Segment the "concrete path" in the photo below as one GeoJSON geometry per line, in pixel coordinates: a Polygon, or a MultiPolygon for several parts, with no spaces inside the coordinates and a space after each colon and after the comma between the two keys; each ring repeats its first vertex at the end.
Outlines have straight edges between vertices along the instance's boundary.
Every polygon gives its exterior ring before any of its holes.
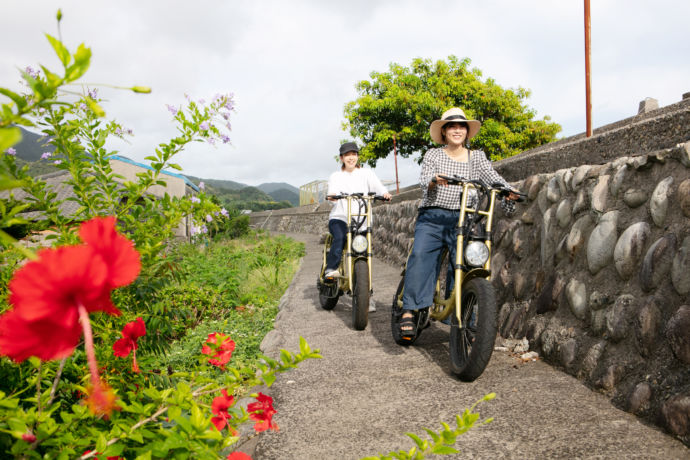
{"type": "Polygon", "coordinates": [[[438,431],[442,421],[455,427],[455,416],[488,393],[495,391],[497,398],[478,406],[482,418],[493,417],[493,422],[459,437],[456,446],[463,454],[447,458],[498,459],[542,459],[547,458],[590,459],[690,459],[690,450],[674,438],[640,422],[637,418],[612,406],[606,397],[590,390],[572,377],[540,361],[523,364],[507,352],[495,352],[485,373],[474,383],[463,383],[453,377],[449,370],[448,327],[437,323],[425,330],[413,347],[399,347],[392,339],[390,328],[390,305],[400,277],[400,269],[375,259],[373,287],[377,311],[370,314],[368,328],[361,332],[351,328],[351,297],[343,296],[333,311],[324,311],[319,307],[316,281],[321,261],[321,248],[315,235],[293,234],[289,236],[306,243],[306,254],[299,270],[285,296],[273,331],[266,338],[263,345],[266,355],[275,356],[278,349],[299,350],[299,336],[304,337],[313,348],[320,348],[323,360],[308,360],[297,369],[281,375],[268,392],[274,397],[280,431],[265,433],[259,438],[253,457],[257,459],[354,459],[400,449],[410,450],[414,443],[403,434],[410,431],[425,439],[424,426],[438,431]]]}

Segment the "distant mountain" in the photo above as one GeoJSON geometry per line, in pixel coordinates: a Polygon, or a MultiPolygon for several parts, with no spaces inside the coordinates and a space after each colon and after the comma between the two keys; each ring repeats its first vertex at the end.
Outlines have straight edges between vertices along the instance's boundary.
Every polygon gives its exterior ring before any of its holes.
{"type": "Polygon", "coordinates": [[[299,192],[295,192],[291,190],[284,188],[280,188],[267,193],[276,201],[286,201],[290,202],[294,206],[299,206],[300,197],[299,192]]]}
{"type": "Polygon", "coordinates": [[[282,189],[286,190],[291,191],[299,196],[299,189],[287,183],[282,182],[280,183],[264,183],[256,187],[258,188],[266,193],[270,194],[275,191],[282,189]]]}
{"type": "Polygon", "coordinates": [[[31,162],[39,160],[44,152],[53,152],[55,148],[51,145],[47,145],[42,135],[36,134],[21,127],[20,128],[22,135],[22,141],[13,147],[17,152],[16,157],[26,161],[31,162]]]}

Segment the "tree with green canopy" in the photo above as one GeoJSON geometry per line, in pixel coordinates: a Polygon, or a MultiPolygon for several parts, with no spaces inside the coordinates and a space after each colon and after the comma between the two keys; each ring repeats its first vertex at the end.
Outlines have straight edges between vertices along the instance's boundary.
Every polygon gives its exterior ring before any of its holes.
{"type": "Polygon", "coordinates": [[[472,149],[482,149],[492,160],[506,158],[554,140],[561,127],[547,116],[540,120],[535,119],[536,112],[524,103],[530,94],[529,90],[519,87],[515,89],[504,89],[491,78],[482,79],[482,72],[476,68],[470,68],[470,58],[461,59],[450,55],[447,61],[415,58],[409,67],[391,63],[388,72],[371,72],[371,80],[362,80],[356,84],[359,97],[345,105],[345,121],[342,126],[353,137],[362,141],[364,145],[360,153],[360,158],[372,166],[376,166],[376,161],[386,157],[392,152],[395,138],[398,153],[404,158],[420,152],[419,163],[425,151],[434,146],[429,133],[429,125],[435,119],[439,119],[444,111],[452,107],[461,107],[467,116],[482,121],[482,128],[477,136],[472,139],[472,149]]]}

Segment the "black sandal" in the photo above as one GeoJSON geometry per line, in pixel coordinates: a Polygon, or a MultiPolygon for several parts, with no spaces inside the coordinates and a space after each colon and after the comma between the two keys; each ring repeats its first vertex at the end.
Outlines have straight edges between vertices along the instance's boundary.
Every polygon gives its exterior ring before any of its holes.
{"type": "Polygon", "coordinates": [[[401,337],[408,340],[414,338],[417,334],[417,318],[414,312],[410,310],[404,310],[400,317],[399,325],[401,337]],[[412,315],[408,317],[403,316],[408,313],[412,315]]]}

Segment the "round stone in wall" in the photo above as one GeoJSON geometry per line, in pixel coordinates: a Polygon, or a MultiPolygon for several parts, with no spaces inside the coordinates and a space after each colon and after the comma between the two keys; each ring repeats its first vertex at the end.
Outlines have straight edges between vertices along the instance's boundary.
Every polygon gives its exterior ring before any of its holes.
{"type": "Polygon", "coordinates": [[[587,245],[587,260],[589,271],[593,275],[612,262],[614,249],[617,241],[617,222],[620,211],[610,211],[601,217],[599,222],[590,235],[587,245]]]}
{"type": "Polygon", "coordinates": [[[678,436],[686,436],[690,435],[690,394],[683,394],[673,396],[664,403],[661,409],[662,416],[667,427],[671,432],[678,436]]]}
{"type": "Polygon", "coordinates": [[[582,282],[576,279],[572,279],[566,286],[566,297],[569,305],[574,316],[581,320],[585,319],[587,315],[587,291],[585,283],[582,282]]]}
{"type": "Polygon", "coordinates": [[[613,257],[615,266],[621,278],[625,280],[629,279],[642,256],[647,240],[650,234],[650,226],[645,222],[638,222],[627,228],[620,237],[615,245],[613,257]]]}
{"type": "Polygon", "coordinates": [[[574,215],[579,213],[584,210],[588,208],[589,204],[588,193],[586,188],[580,188],[577,193],[575,201],[573,205],[572,211],[574,215]]]}
{"type": "Polygon", "coordinates": [[[675,357],[684,363],[690,366],[690,306],[686,305],[682,305],[670,319],[666,326],[666,336],[668,340],[675,357]]]}
{"type": "Polygon", "coordinates": [[[638,189],[629,189],[624,193],[623,200],[630,208],[636,208],[640,206],[646,202],[648,197],[646,192],[642,190],[638,189]]]}
{"type": "Polygon", "coordinates": [[[652,392],[651,386],[646,382],[642,382],[637,384],[629,398],[628,405],[630,413],[638,414],[648,409],[649,409],[652,392]]]}
{"type": "Polygon", "coordinates": [[[640,271],[640,283],[642,290],[649,291],[659,286],[662,282],[668,278],[676,251],[676,236],[673,234],[667,234],[652,244],[643,259],[640,271]]]}
{"type": "Polygon", "coordinates": [[[653,192],[650,201],[650,210],[653,222],[659,227],[663,227],[666,218],[668,207],[668,198],[671,191],[671,185],[674,177],[670,176],[659,182],[659,183],[653,192]]]}
{"type": "Polygon", "coordinates": [[[572,183],[572,189],[575,190],[579,187],[587,176],[589,171],[591,167],[590,165],[583,165],[576,168],[573,174],[572,180],[571,185],[572,183]]]}
{"type": "Polygon", "coordinates": [[[690,293],[690,237],[686,237],[675,256],[673,260],[671,271],[671,278],[673,286],[679,294],[684,295],[690,293]]]}
{"type": "Polygon", "coordinates": [[[530,201],[534,201],[537,197],[542,185],[542,181],[539,175],[532,175],[524,181],[523,188],[524,186],[524,192],[527,193],[527,196],[530,201]]]}
{"type": "Polygon", "coordinates": [[[538,193],[536,201],[539,209],[543,215],[547,210],[551,204],[551,203],[547,197],[547,187],[542,187],[538,193]]]}
{"type": "Polygon", "coordinates": [[[662,322],[662,316],[661,311],[655,299],[653,297],[646,299],[645,303],[638,313],[636,319],[635,330],[638,348],[642,356],[646,357],[650,356],[655,346],[659,341],[658,340],[662,322]]]}
{"type": "Polygon", "coordinates": [[[687,179],[679,185],[677,192],[677,197],[679,205],[682,211],[684,216],[690,217],[690,179],[687,179]]]}
{"type": "Polygon", "coordinates": [[[561,191],[558,179],[555,175],[548,181],[546,189],[546,196],[549,201],[553,203],[558,202],[561,196],[561,191]]]}
{"type": "Polygon", "coordinates": [[[630,328],[631,316],[636,299],[633,295],[625,294],[618,297],[613,305],[608,308],[606,312],[606,327],[610,340],[617,342],[625,338],[628,334],[630,328]]]}
{"type": "Polygon", "coordinates": [[[592,217],[588,213],[578,219],[572,227],[566,239],[566,250],[571,260],[574,259],[578,251],[583,247],[588,236],[594,224],[592,217]]]}
{"type": "Polygon", "coordinates": [[[602,341],[593,345],[587,352],[582,362],[578,376],[585,379],[590,379],[592,378],[606,347],[606,342],[602,341]]]}
{"type": "Polygon", "coordinates": [[[556,217],[558,224],[561,228],[565,228],[571,222],[572,216],[572,207],[570,201],[567,199],[563,199],[559,204],[556,210],[556,217]]]}
{"type": "Polygon", "coordinates": [[[592,192],[592,208],[596,211],[602,213],[606,211],[607,205],[610,176],[604,175],[600,176],[598,181],[592,192]]]}
{"type": "Polygon", "coordinates": [[[615,198],[619,193],[624,182],[628,169],[628,165],[624,164],[619,167],[614,175],[610,185],[611,196],[615,198]]]}
{"type": "Polygon", "coordinates": [[[560,357],[561,363],[566,369],[571,370],[575,361],[577,349],[577,343],[574,338],[570,338],[560,346],[560,357]]]}

